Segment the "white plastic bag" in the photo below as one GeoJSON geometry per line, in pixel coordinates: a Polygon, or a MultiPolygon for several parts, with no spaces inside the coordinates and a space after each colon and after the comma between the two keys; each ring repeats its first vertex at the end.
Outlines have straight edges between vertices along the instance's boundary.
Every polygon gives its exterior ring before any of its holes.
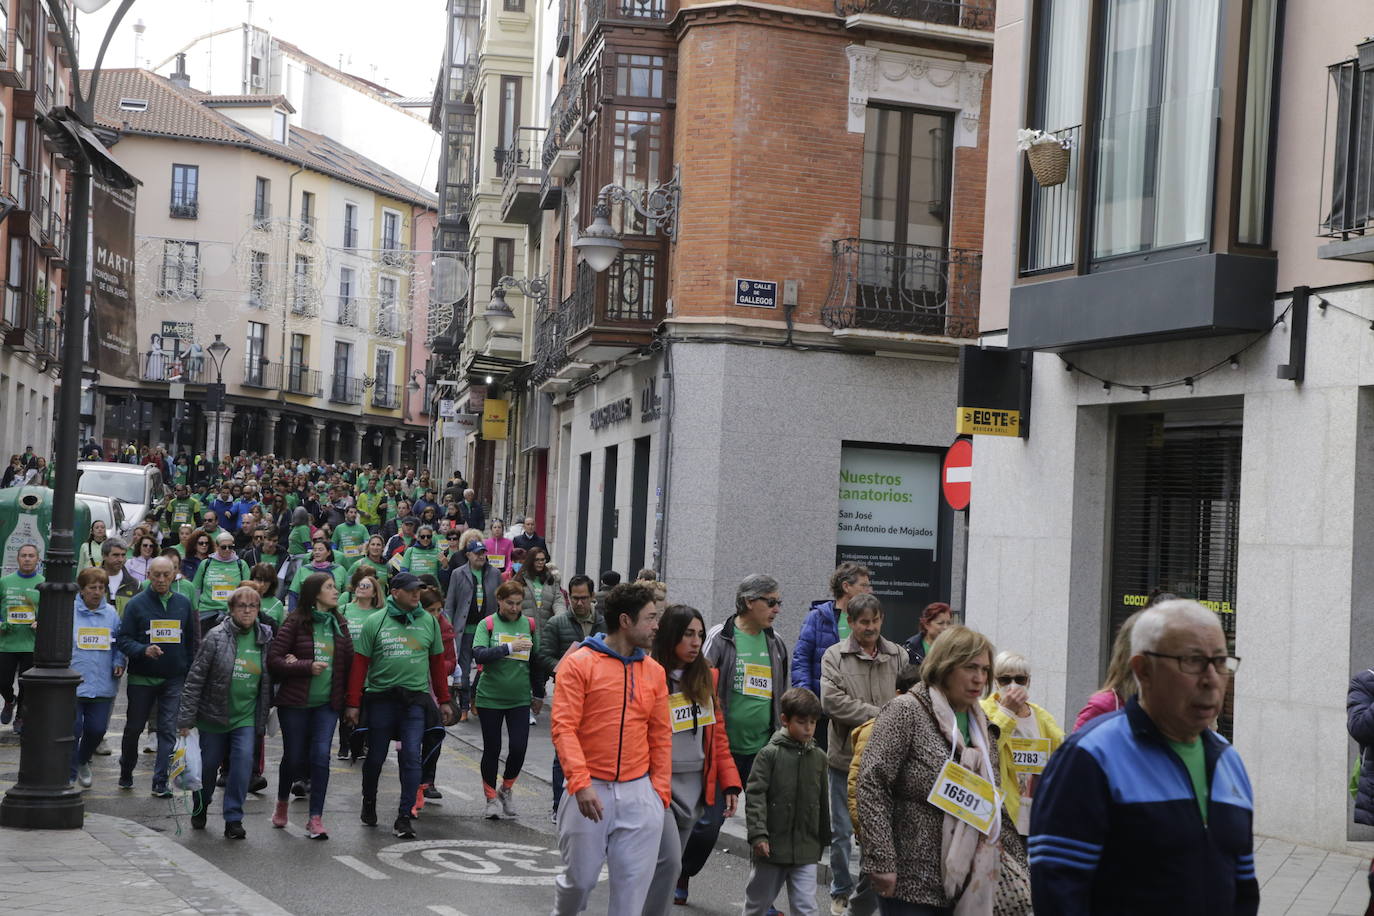
{"type": "Polygon", "coordinates": [[[189,792],[199,791],[202,787],[202,769],[199,737],[197,730],[193,729],[185,736],[177,738],[169,765],[169,773],[171,784],[175,790],[189,792]]]}

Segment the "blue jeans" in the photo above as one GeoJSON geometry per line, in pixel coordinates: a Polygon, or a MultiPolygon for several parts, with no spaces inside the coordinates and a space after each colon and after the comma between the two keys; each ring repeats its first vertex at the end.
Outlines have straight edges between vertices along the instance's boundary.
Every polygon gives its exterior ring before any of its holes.
{"type": "Polygon", "coordinates": [[[254,758],[257,741],[254,725],[247,725],[223,733],[199,732],[202,758],[202,789],[199,795],[199,803],[207,814],[215,791],[217,777],[221,764],[227,761],[227,769],[223,805],[223,815],[226,823],[243,821],[243,805],[254,766],[254,758]]]}
{"type": "Polygon", "coordinates": [[[830,893],[832,897],[848,897],[853,890],[853,882],[850,869],[852,849],[852,825],[847,802],[848,798],[847,773],[828,767],[831,836],[830,851],[831,877],[830,893]]]}
{"type": "Polygon", "coordinates": [[[92,758],[96,748],[104,737],[108,727],[113,705],[113,698],[87,698],[77,697],[76,708],[71,778],[75,780],[77,767],[82,764],[88,764],[92,758]]]}
{"type": "MultiPolygon", "coordinates": [[[[701,819],[694,825],[684,850],[680,882],[695,877],[705,865],[717,841],[724,817],[725,792],[717,790],[715,803],[707,807],[701,819]]],[[[743,785],[747,785],[750,772],[756,755],[744,755],[732,754],[743,785]]]]}
{"type": "Polygon", "coordinates": [[[375,801],[380,774],[388,754],[393,733],[400,736],[401,749],[398,755],[398,764],[401,788],[398,812],[400,816],[411,817],[421,779],[421,745],[425,722],[425,707],[387,699],[376,699],[365,696],[367,727],[367,753],[364,761],[362,793],[363,799],[375,801]]]}
{"type": "Polygon", "coordinates": [[[283,754],[279,769],[277,797],[278,801],[288,801],[291,784],[296,777],[304,776],[310,780],[309,816],[322,816],[329,778],[334,731],[339,717],[327,702],[315,707],[277,707],[283,741],[283,754]]]}
{"type": "Polygon", "coordinates": [[[463,632],[458,641],[458,672],[461,677],[461,687],[459,697],[459,706],[461,710],[468,710],[471,706],[471,671],[473,660],[473,646],[475,633],[463,632]]]}
{"type": "Polygon", "coordinates": [[[167,786],[169,760],[176,738],[176,719],[184,677],[166,679],[161,685],[149,686],[130,684],[126,687],[127,698],[126,723],[121,742],[120,769],[120,781],[131,780],[139,755],[139,738],[147,723],[152,705],[157,703],[157,748],[152,787],[158,791],[167,786]]]}

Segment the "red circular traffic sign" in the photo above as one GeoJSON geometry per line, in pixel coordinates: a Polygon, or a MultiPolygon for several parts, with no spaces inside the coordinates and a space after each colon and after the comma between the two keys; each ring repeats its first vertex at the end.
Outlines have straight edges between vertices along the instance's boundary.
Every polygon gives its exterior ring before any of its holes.
{"type": "Polygon", "coordinates": [[[970,440],[961,438],[956,440],[947,450],[942,469],[942,492],[947,503],[954,510],[964,510],[969,504],[971,495],[972,465],[973,452],[970,440]]]}

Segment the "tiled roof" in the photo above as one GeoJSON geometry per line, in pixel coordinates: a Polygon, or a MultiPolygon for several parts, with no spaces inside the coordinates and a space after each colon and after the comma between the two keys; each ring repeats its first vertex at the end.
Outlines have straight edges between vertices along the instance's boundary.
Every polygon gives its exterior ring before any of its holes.
{"type": "Polygon", "coordinates": [[[204,104],[214,107],[221,106],[266,106],[270,105],[283,108],[294,114],[296,110],[283,94],[274,96],[258,95],[205,95],[199,96],[200,101],[204,104]]]}
{"type": "MultiPolygon", "coordinates": [[[[217,100],[241,98],[232,96],[213,96],[176,86],[164,77],[142,69],[103,70],[93,105],[98,123],[126,134],[169,137],[236,146],[270,155],[386,195],[433,208],[438,204],[435,195],[324,135],[292,126],[286,146],[252,131],[210,106],[217,100]],[[145,110],[127,110],[120,107],[120,99],[136,99],[148,103],[145,110]]],[[[83,82],[90,75],[83,71],[83,82]]]]}

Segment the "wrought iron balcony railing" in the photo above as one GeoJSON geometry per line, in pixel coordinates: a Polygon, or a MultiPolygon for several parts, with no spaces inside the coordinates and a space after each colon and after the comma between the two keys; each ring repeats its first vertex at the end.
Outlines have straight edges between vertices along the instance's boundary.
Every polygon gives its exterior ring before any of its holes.
{"type": "Polygon", "coordinates": [[[319,398],[323,396],[321,371],[317,370],[311,370],[304,366],[290,365],[287,372],[286,391],[293,394],[319,398]]]}
{"type": "Polygon", "coordinates": [[[384,409],[394,409],[400,407],[400,386],[395,384],[375,383],[373,387],[372,406],[384,409]]]}
{"type": "Polygon", "coordinates": [[[335,374],[330,389],[329,400],[336,403],[349,404],[361,404],[363,391],[363,382],[361,378],[335,374]]]}
{"type": "Polygon", "coordinates": [[[272,363],[259,357],[250,356],[245,358],[242,385],[246,387],[276,390],[280,389],[281,377],[281,363],[272,363]]]}
{"type": "Polygon", "coordinates": [[[902,244],[852,238],[833,241],[832,281],[821,320],[831,329],[859,329],[964,338],[977,335],[982,253],[978,250],[902,244]]]}
{"type": "Polygon", "coordinates": [[[210,361],[205,355],[191,356],[184,353],[178,354],[169,349],[144,351],[141,355],[140,373],[144,380],[162,382],[176,382],[197,385],[201,385],[214,380],[214,371],[210,361]]]}

